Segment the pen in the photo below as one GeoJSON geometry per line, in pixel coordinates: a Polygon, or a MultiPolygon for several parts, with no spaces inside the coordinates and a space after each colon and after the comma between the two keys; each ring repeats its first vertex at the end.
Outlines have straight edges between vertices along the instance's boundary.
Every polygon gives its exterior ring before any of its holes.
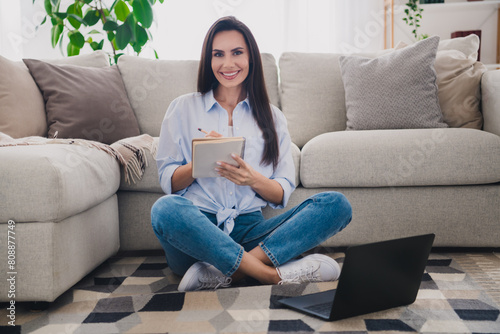
{"type": "Polygon", "coordinates": [[[199,131],[204,133],[207,134],[208,134],[208,132],[200,128],[198,128],[199,131]]]}

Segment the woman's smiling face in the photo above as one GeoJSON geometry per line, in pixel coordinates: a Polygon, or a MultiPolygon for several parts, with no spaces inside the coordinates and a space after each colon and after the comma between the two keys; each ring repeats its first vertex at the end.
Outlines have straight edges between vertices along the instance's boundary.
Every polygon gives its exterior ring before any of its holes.
{"type": "Polygon", "coordinates": [[[212,57],[211,64],[213,72],[220,85],[226,88],[232,88],[241,87],[242,84],[247,77],[249,72],[249,58],[248,47],[242,34],[234,29],[229,31],[221,31],[214,36],[212,48],[212,57]]]}

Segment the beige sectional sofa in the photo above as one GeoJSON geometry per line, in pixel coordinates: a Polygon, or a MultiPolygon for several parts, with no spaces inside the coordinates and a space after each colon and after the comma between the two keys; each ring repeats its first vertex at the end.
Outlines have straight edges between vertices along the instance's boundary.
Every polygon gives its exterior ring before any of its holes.
{"type": "MultiPolygon", "coordinates": [[[[312,54],[287,52],[278,61],[270,54],[263,54],[267,87],[272,103],[280,107],[286,116],[294,147],[297,187],[290,200],[289,207],[320,191],[335,190],[345,194],[353,206],[353,220],[346,229],[326,242],[325,246],[344,246],[423,233],[436,233],[436,247],[500,247],[500,71],[488,71],[482,75],[481,83],[484,130],[460,128],[404,129],[346,131],[346,101],[338,54],[312,54]]],[[[159,184],[155,161],[151,153],[146,151],[148,165],[141,180],[127,184],[117,161],[101,150],[73,145],[56,144],[6,147],[0,147],[0,254],[7,254],[7,221],[15,221],[16,251],[16,301],[52,301],[117,251],[162,249],[150,226],[150,207],[163,193],[159,184]]],[[[132,56],[121,56],[118,65],[129,100],[138,122],[140,131],[157,138],[165,111],[174,97],[196,90],[197,61],[150,60],[132,56]]],[[[6,282],[8,269],[6,255],[0,262],[0,282],[6,282]]],[[[7,301],[6,285],[1,284],[0,301],[7,301]]],[[[90,62],[101,62],[103,54],[98,53],[82,58],[95,57],[90,62]]],[[[275,215],[281,211],[265,208],[265,216],[275,215]]]]}

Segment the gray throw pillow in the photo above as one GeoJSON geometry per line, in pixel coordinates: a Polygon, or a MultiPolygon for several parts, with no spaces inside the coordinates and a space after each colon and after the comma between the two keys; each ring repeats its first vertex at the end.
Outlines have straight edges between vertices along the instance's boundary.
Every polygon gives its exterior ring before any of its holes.
{"type": "Polygon", "coordinates": [[[40,60],[28,59],[23,60],[43,95],[47,117],[48,131],[48,136],[52,137],[57,133],[57,138],[79,138],[97,141],[107,144],[111,144],[123,138],[136,136],[140,134],[137,120],[129,102],[121,76],[116,66],[97,68],[92,68],[73,65],[53,65],[40,60]]]}
{"type": "Polygon", "coordinates": [[[436,73],[434,67],[434,63],[439,42],[439,37],[435,36],[416,43],[406,48],[398,50],[374,59],[355,56],[340,56],[339,61],[345,93],[347,116],[347,130],[398,129],[427,128],[439,128],[448,126],[443,120],[438,98],[438,88],[436,82],[436,73]]]}

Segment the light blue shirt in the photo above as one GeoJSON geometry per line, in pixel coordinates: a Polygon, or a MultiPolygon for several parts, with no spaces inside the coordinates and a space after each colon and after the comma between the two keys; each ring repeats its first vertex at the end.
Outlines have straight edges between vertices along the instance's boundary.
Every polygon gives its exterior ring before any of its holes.
{"type": "MultiPolygon", "coordinates": [[[[216,214],[218,225],[224,224],[224,232],[229,234],[234,226],[234,218],[241,214],[259,211],[268,204],[273,208],[285,208],[291,194],[295,188],[295,169],[291,152],[291,140],[288,132],[286,119],[278,108],[271,106],[278,138],[280,155],[277,167],[274,173],[272,164],[264,166],[260,164],[265,143],[263,133],[254,119],[248,98],[238,104],[233,112],[233,135],[246,137],[244,157],[245,162],[251,165],[253,169],[265,176],[278,182],[284,190],[283,202],[278,205],[266,201],[248,186],[239,186],[222,177],[198,178],[188,187],[175,193],[189,199],[203,211],[216,214]]],[[[215,99],[212,91],[205,94],[197,93],[187,94],[177,98],[170,104],[163,121],[160,135],[158,151],[156,158],[161,187],[166,194],[172,194],[171,185],[171,178],[176,168],[191,161],[192,148],[191,143],[193,138],[200,138],[206,136],[197,129],[201,128],[209,132],[213,130],[225,136],[229,136],[229,122],[228,113],[215,99]]]]}

